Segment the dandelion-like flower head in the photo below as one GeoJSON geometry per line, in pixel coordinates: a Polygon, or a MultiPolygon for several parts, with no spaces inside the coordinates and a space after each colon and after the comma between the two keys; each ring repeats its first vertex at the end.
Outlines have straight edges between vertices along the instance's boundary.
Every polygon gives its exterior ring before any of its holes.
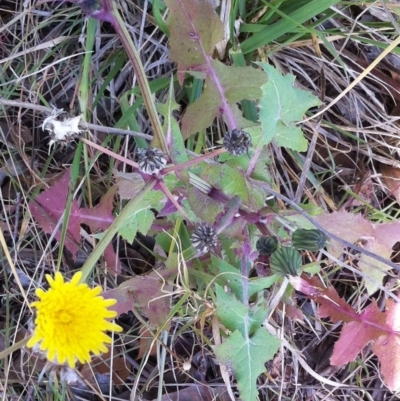
{"type": "Polygon", "coordinates": [[[48,360],[60,364],[67,362],[72,369],[78,359],[81,363],[89,362],[91,358],[90,352],[97,355],[107,351],[106,344],[110,344],[113,340],[104,332],[109,331],[121,332],[122,328],[108,320],[117,316],[117,312],[107,309],[117,302],[113,299],[104,299],[100,294],[102,290],[101,287],[90,288],[86,283],[79,283],[83,273],[77,271],[70,282],[65,282],[61,273],[57,272],[54,279],[49,275],[45,275],[50,287],[48,291],[37,289],[36,294],[40,300],[33,302],[32,306],[36,308],[37,313],[35,321],[35,327],[33,335],[28,342],[27,347],[33,347],[40,344],[40,350],[45,352],[48,360]]]}

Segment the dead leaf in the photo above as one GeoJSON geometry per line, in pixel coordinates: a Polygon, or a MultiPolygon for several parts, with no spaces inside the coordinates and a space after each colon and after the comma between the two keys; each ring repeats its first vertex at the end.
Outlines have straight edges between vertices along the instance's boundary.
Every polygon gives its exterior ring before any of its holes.
{"type": "Polygon", "coordinates": [[[138,173],[127,173],[119,172],[118,170],[114,170],[113,174],[116,181],[116,185],[118,188],[118,194],[120,197],[120,199],[131,199],[135,197],[143,188],[145,184],[143,177],[138,173]]]}
{"type": "MultiPolygon", "coordinates": [[[[357,242],[365,249],[386,259],[390,259],[395,244],[400,241],[400,222],[396,221],[388,223],[374,224],[367,220],[360,214],[354,214],[344,211],[317,216],[314,218],[323,228],[337,237],[353,244],[357,242]]],[[[358,267],[365,275],[381,285],[387,271],[391,269],[388,265],[363,254],[359,258],[358,263],[358,267]]],[[[333,256],[338,257],[343,252],[344,246],[336,241],[330,239],[328,249],[333,256]]],[[[365,279],[365,285],[369,295],[377,291],[378,287],[372,280],[365,279]]]]}
{"type": "Polygon", "coordinates": [[[231,401],[227,391],[225,387],[211,387],[204,385],[192,385],[177,392],[171,393],[166,394],[161,397],[161,401],[231,401]]]}
{"type": "Polygon", "coordinates": [[[89,364],[85,364],[80,371],[83,378],[93,385],[96,385],[97,381],[96,377],[94,377],[94,372],[103,375],[110,375],[111,369],[112,367],[112,382],[116,385],[124,384],[131,373],[131,365],[124,357],[120,350],[115,346],[112,359],[111,350],[100,356],[95,356],[89,364]]]}
{"type": "MultiPolygon", "coordinates": [[[[139,304],[141,312],[146,315],[151,325],[158,327],[164,324],[170,311],[170,303],[169,286],[167,280],[176,275],[177,268],[162,270],[145,275],[137,276],[124,282],[117,288],[104,292],[103,297],[107,299],[110,298],[118,300],[116,304],[110,308],[114,310],[120,315],[134,309],[136,301],[139,304]]],[[[168,330],[170,322],[169,321],[163,329],[168,330]]]]}

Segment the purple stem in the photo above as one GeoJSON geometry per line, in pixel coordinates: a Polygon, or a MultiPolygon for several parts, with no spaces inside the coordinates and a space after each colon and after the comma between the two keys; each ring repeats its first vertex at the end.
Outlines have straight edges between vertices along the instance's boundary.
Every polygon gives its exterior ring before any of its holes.
{"type": "Polygon", "coordinates": [[[189,217],[178,202],[174,197],[164,182],[159,176],[158,178],[158,182],[157,184],[166,197],[168,198],[175,207],[181,214],[186,220],[189,225],[193,225],[189,217]]]}
{"type": "Polygon", "coordinates": [[[250,176],[254,169],[258,159],[261,153],[262,149],[257,149],[259,150],[256,150],[250,161],[248,168],[246,172],[246,177],[250,177],[250,176]]]}
{"type": "Polygon", "coordinates": [[[227,149],[221,148],[214,151],[200,156],[182,163],[165,168],[161,171],[161,174],[164,175],[171,172],[175,172],[183,169],[195,164],[197,164],[202,161],[205,160],[213,158],[227,151],[225,150],[227,149]]]}

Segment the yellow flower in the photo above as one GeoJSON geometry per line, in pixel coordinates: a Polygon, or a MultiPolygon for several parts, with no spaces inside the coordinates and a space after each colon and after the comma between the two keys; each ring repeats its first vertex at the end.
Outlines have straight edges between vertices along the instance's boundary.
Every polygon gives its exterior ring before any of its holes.
{"type": "Polygon", "coordinates": [[[46,291],[37,288],[36,294],[40,300],[33,302],[32,306],[36,308],[37,314],[35,321],[35,327],[33,335],[28,342],[27,346],[32,347],[40,343],[40,350],[46,351],[47,359],[52,362],[62,364],[67,362],[72,369],[78,359],[82,364],[91,360],[90,352],[97,355],[107,351],[106,344],[110,344],[112,340],[104,331],[112,331],[120,332],[123,328],[107,320],[116,316],[118,313],[107,308],[115,304],[117,300],[105,299],[99,295],[102,291],[101,287],[90,288],[86,283],[79,283],[83,273],[77,271],[70,282],[65,282],[61,273],[57,272],[54,279],[49,275],[45,276],[50,285],[50,289],[46,291]]]}

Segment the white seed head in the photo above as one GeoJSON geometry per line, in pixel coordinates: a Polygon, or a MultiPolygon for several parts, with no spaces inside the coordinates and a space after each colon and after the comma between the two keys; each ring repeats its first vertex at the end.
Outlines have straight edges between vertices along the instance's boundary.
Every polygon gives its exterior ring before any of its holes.
{"type": "Polygon", "coordinates": [[[49,143],[49,153],[51,148],[55,143],[59,143],[64,144],[68,143],[80,135],[83,131],[79,127],[81,120],[81,116],[69,117],[62,109],[58,110],[56,109],[51,115],[44,120],[42,125],[42,129],[48,131],[51,139],[49,143]]]}

